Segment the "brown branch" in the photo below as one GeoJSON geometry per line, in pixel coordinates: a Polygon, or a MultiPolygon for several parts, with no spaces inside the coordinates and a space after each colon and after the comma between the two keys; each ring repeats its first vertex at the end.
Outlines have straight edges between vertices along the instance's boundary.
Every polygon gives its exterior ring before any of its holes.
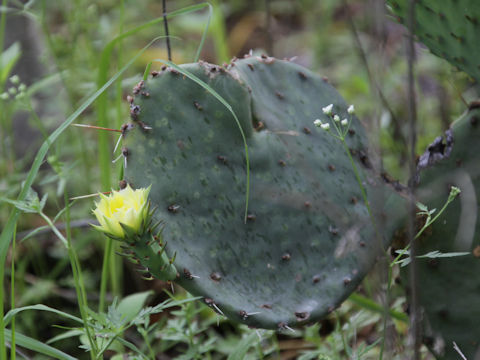
{"type": "Polygon", "coordinates": [[[165,32],[166,38],[166,44],[168,56],[168,60],[172,62],[171,49],[169,33],[167,17],[166,2],[166,0],[162,0],[163,12],[163,19],[165,32]]]}
{"type": "Polygon", "coordinates": [[[355,48],[367,74],[370,84],[377,92],[383,107],[389,112],[393,125],[393,138],[399,140],[403,148],[407,148],[407,140],[403,135],[401,129],[401,125],[399,120],[396,116],[393,110],[385,96],[380,86],[372,74],[366,54],[361,43],[359,34],[350,11],[347,0],[343,0],[343,4],[346,12],[351,33],[355,43],[355,48]]]}
{"type": "Polygon", "coordinates": [[[266,50],[269,56],[274,56],[273,49],[273,43],[271,29],[271,11],[270,4],[271,0],[265,0],[265,23],[266,45],[266,50]]]}

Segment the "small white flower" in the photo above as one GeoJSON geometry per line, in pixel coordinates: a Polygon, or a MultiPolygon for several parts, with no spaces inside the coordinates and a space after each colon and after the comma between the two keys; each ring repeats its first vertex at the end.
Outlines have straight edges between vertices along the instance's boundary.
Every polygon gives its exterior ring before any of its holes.
{"type": "Polygon", "coordinates": [[[20,79],[18,75],[14,75],[10,77],[10,81],[11,83],[17,85],[15,84],[19,84],[20,80],[20,79]]]}
{"type": "Polygon", "coordinates": [[[1,94],[0,95],[0,99],[3,100],[8,100],[9,98],[9,94],[5,92],[1,94]]]}
{"type": "Polygon", "coordinates": [[[18,89],[20,92],[24,92],[26,89],[27,88],[25,84],[23,83],[21,83],[18,88],[18,89]]]}
{"type": "Polygon", "coordinates": [[[321,128],[326,131],[328,131],[330,128],[330,124],[326,123],[322,124],[321,123],[321,128]]]}
{"type": "Polygon", "coordinates": [[[453,200],[457,195],[461,193],[461,191],[458,187],[452,186],[451,185],[450,193],[448,199],[448,201],[453,201],[453,200]]]}
{"type": "Polygon", "coordinates": [[[348,120],[347,119],[343,119],[341,122],[342,127],[343,126],[347,126],[348,124],[348,120]]]}
{"type": "Polygon", "coordinates": [[[338,123],[340,121],[340,117],[338,115],[334,115],[333,120],[338,123]]]}
{"type": "Polygon", "coordinates": [[[15,95],[17,93],[17,89],[14,87],[10,87],[8,90],[8,91],[11,95],[15,95]]]}
{"type": "Polygon", "coordinates": [[[320,119],[316,119],[313,123],[316,127],[321,127],[322,125],[322,121],[320,119]]]}
{"type": "Polygon", "coordinates": [[[322,108],[323,113],[327,115],[331,115],[332,113],[333,108],[333,104],[329,104],[328,106],[322,108]]]}
{"type": "Polygon", "coordinates": [[[353,104],[349,106],[347,110],[348,114],[354,114],[355,110],[355,109],[353,104]]]}

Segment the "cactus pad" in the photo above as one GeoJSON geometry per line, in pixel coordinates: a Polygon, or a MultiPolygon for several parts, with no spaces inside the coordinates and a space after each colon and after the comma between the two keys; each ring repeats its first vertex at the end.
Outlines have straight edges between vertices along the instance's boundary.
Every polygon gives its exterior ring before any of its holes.
{"type": "Polygon", "coordinates": [[[315,118],[329,121],[320,109],[331,103],[342,118],[347,116],[347,105],[333,87],[320,77],[293,63],[262,56],[233,61],[227,68],[204,63],[183,65],[182,68],[198,77],[222,96],[232,107],[239,119],[247,140],[250,162],[250,199],[247,219],[244,223],[246,180],[246,157],[240,131],[230,112],[212,94],[174,69],[167,68],[134,88],[135,98],[131,104],[134,126],[126,131],[124,143],[127,157],[126,180],[135,188],[152,185],[150,196],[153,205],[158,207],[154,216],[164,222],[163,238],[169,257],[176,255],[174,264],[178,272],[177,283],[193,294],[204,296],[205,302],[233,320],[255,327],[282,329],[316,321],[336,308],[357,286],[386,246],[396,222],[403,213],[398,205],[399,196],[391,184],[372,170],[365,132],[355,117],[347,141],[359,171],[384,240],[378,238],[369,216],[351,165],[341,143],[324,131],[313,128],[315,118]]]}
{"type": "Polygon", "coordinates": [[[427,235],[419,239],[417,254],[421,255],[437,250],[443,253],[460,252],[471,252],[470,255],[449,258],[421,259],[417,260],[420,304],[424,309],[426,342],[439,359],[460,358],[451,343],[455,342],[468,359],[477,359],[480,353],[480,315],[479,298],[480,278],[476,275],[480,274],[480,224],[478,216],[480,192],[480,170],[477,147],[480,134],[480,110],[472,109],[454,123],[443,142],[436,140],[422,157],[421,167],[427,166],[420,173],[420,186],[417,192],[419,200],[430,208],[440,209],[448,196],[451,185],[457,186],[461,191],[459,198],[452,202],[432,226],[427,235]]]}
{"type": "MultiPolygon", "coordinates": [[[[434,54],[445,59],[480,82],[480,49],[479,45],[480,29],[480,2],[476,0],[417,0],[415,7],[416,22],[415,27],[415,32],[420,41],[424,43],[434,54]]],[[[404,0],[388,0],[387,2],[402,23],[406,24],[408,1],[404,0]]]]}

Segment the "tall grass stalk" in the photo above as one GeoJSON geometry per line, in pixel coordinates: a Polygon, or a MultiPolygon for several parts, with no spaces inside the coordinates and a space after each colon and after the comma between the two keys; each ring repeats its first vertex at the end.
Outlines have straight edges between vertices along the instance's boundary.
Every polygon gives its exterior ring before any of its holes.
{"type": "MultiPolygon", "coordinates": [[[[4,331],[3,333],[4,325],[3,321],[4,311],[3,309],[4,305],[4,298],[3,294],[4,284],[4,269],[5,263],[4,259],[6,256],[6,251],[8,251],[8,246],[4,255],[0,249],[0,359],[6,359],[7,355],[6,351],[5,340],[4,331]]],[[[0,16],[0,56],[3,56],[4,40],[5,35],[6,19],[6,13],[7,12],[3,11],[0,16]]],[[[8,0],[2,0],[2,7],[6,8],[8,4],[8,0]]],[[[0,119],[3,123],[3,117],[6,117],[5,111],[2,112],[0,119]]],[[[4,87],[4,83],[0,83],[0,92],[3,92],[4,87]]],[[[12,235],[15,231],[15,228],[11,229],[12,235]]]]}
{"type": "Polygon", "coordinates": [[[216,0],[211,0],[213,7],[213,14],[211,30],[210,32],[214,43],[216,55],[217,62],[220,64],[224,62],[228,62],[231,58],[230,54],[230,50],[228,46],[226,24],[225,17],[224,17],[220,3],[220,1],[216,0]]]}

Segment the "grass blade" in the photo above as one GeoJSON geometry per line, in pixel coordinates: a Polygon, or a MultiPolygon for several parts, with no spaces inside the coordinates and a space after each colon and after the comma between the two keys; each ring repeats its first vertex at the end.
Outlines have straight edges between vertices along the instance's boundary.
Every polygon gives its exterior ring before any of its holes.
{"type": "MultiPolygon", "coordinates": [[[[51,358],[63,360],[75,360],[77,359],[61,351],[34,339],[17,332],[16,332],[15,336],[17,345],[21,346],[25,348],[47,356],[51,358]]],[[[9,329],[5,329],[5,340],[10,341],[12,337],[12,333],[9,329]]]]}
{"type": "Polygon", "coordinates": [[[37,305],[32,305],[13,309],[8,312],[3,318],[4,326],[8,326],[9,323],[12,319],[15,316],[19,313],[28,310],[34,310],[51,312],[62,316],[80,323],[83,323],[82,319],[75,316],[48,306],[41,304],[35,304],[37,305]]]}

